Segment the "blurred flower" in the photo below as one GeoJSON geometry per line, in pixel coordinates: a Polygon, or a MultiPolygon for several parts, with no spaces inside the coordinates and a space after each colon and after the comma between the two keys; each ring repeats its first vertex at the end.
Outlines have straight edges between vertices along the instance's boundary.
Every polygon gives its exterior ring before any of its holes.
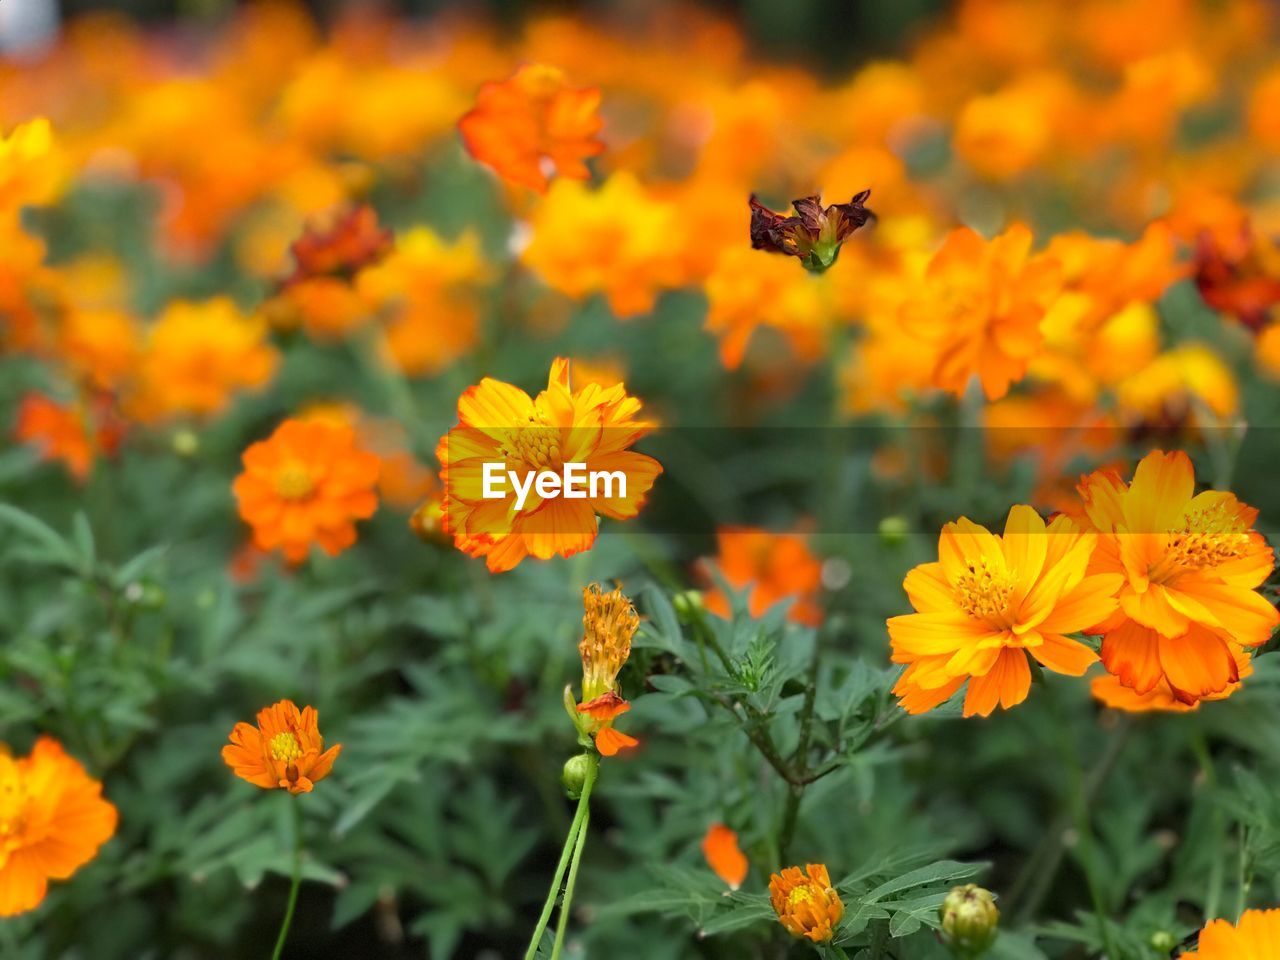
{"type": "Polygon", "coordinates": [[[1194,470],[1186,453],[1153,451],[1141,460],[1129,485],[1114,471],[1098,471],[1084,478],[1079,487],[1088,521],[1098,533],[1098,546],[1090,565],[1090,574],[1121,577],[1119,608],[1089,630],[1104,635],[1101,653],[1103,664],[1125,685],[1144,695],[1164,679],[1178,699],[1186,703],[1219,693],[1240,679],[1232,644],[1254,647],[1267,641],[1280,618],[1275,606],[1254,590],[1266,580],[1274,566],[1273,552],[1253,526],[1258,511],[1241,503],[1230,492],[1211,490],[1196,495],[1194,470]]]}
{"type": "Polygon", "coordinates": [[[705,284],[708,306],[705,328],[720,338],[720,359],[727,368],[736,369],[742,362],[750,339],[759,327],[764,326],[782,333],[799,359],[812,361],[822,355],[826,334],[831,322],[831,311],[825,300],[820,282],[804,272],[798,271],[787,261],[766,257],[744,245],[723,251],[705,284]]]}
{"type": "Polygon", "coordinates": [[[605,756],[613,756],[620,750],[636,746],[638,741],[613,729],[613,720],[631,708],[630,704],[618,694],[617,674],[630,655],[632,638],[639,625],[639,618],[630,600],[616,588],[609,593],[603,593],[598,584],[593,584],[583,590],[583,638],[579,645],[583,669],[582,702],[576,705],[575,724],[583,735],[592,737],[598,751],[605,756]]]}
{"type": "Polygon", "coordinates": [[[1122,576],[1109,572],[1085,575],[1098,535],[1081,532],[1070,519],[1058,515],[1048,526],[1032,508],[1020,505],[1010,509],[1002,538],[965,518],[944,526],[939,542],[939,562],[920,564],[908,574],[903,584],[916,613],[887,620],[895,662],[909,665],[893,690],[908,713],[923,713],[941,704],[969,681],[963,715],[988,715],[999,705],[1007,709],[1025,700],[1032,682],[1027,655],[1054,672],[1080,677],[1097,658],[1091,649],[1067,636],[1100,622],[1114,611],[1122,576]]]}
{"type": "Polygon", "coordinates": [[[1280,154],[1280,64],[1271,68],[1258,82],[1249,101],[1249,129],[1253,139],[1275,154],[1280,154]]]}
{"type": "Polygon", "coordinates": [[[1265,325],[1271,309],[1280,305],[1280,241],[1254,229],[1246,224],[1238,240],[1228,246],[1218,242],[1212,234],[1202,233],[1198,239],[1196,251],[1195,280],[1202,297],[1211,308],[1228,314],[1255,331],[1265,325]]]}
{"type": "Polygon", "coordinates": [[[803,873],[798,866],[788,867],[770,876],[769,887],[771,903],[783,927],[795,937],[804,937],[815,943],[832,941],[836,928],[844,914],[844,906],[838,894],[832,887],[826,866],[819,864],[808,864],[803,873]]]}
{"type": "Polygon", "coordinates": [[[1239,408],[1239,392],[1233,372],[1223,359],[1204,343],[1186,342],[1160,355],[1118,383],[1115,390],[1118,419],[1133,426],[1163,427],[1200,424],[1204,419],[1203,412],[1210,414],[1210,422],[1227,420],[1236,415],[1239,408]]]}
{"type": "Polygon", "coordinates": [[[169,304],[148,332],[139,366],[137,391],[127,409],[145,422],[153,422],[184,414],[213,415],[227,408],[236,389],[263,387],[274,374],[279,356],[267,341],[265,325],[258,319],[243,316],[228,297],[219,297],[201,302],[175,301],[169,304]]]}
{"type": "Polygon", "coordinates": [[[136,321],[125,312],[113,309],[73,309],[64,312],[58,328],[56,349],[60,359],[87,385],[98,390],[118,390],[134,372],[140,353],[140,336],[136,321]]]}
{"type": "Polygon", "coordinates": [[[320,277],[339,277],[349,279],[358,271],[383,259],[394,247],[392,232],[381,226],[374,208],[366,204],[355,204],[330,210],[325,217],[312,218],[302,236],[290,246],[296,268],[289,281],[320,277]]]}
{"type": "Polygon", "coordinates": [[[583,299],[595,293],[604,293],[615,316],[626,318],[652,310],[659,289],[676,286],[681,280],[680,255],[684,237],[675,207],[650,195],[629,171],[615,173],[595,192],[574,181],[557,181],[533,212],[531,240],[520,257],[549,286],[574,299],[583,299]]]}
{"type": "Polygon", "coordinates": [[[426,227],[414,227],[397,237],[395,248],[383,261],[360,271],[355,284],[357,293],[385,317],[384,352],[394,367],[409,375],[436,374],[474,346],[479,333],[477,290],[489,277],[489,268],[481,252],[477,237],[469,231],[450,244],[426,227]]]}
{"type": "MultiPolygon", "coordinates": [[[[748,590],[748,610],[751,616],[759,617],[776,604],[789,600],[788,620],[815,627],[822,622],[822,609],[818,601],[821,585],[821,562],[809,549],[803,535],[776,533],[754,528],[730,527],[717,531],[718,555],[715,562],[724,579],[734,590],[748,590]]],[[[712,588],[703,594],[703,605],[715,614],[728,618],[731,614],[729,600],[719,588],[712,588]]]]}
{"type": "Polygon", "coordinates": [[[1047,308],[1061,287],[1058,261],[1043,255],[1029,256],[1033,237],[1028,228],[1018,223],[988,243],[968,227],[953,231],[929,263],[922,287],[901,307],[900,318],[906,333],[921,340],[938,355],[931,375],[934,386],[962,396],[971,376],[978,375],[988,400],[1005,396],[1011,383],[1021,379],[1042,345],[1041,323],[1047,308]]]}
{"type": "Polygon", "coordinates": [[[90,401],[63,405],[39,393],[27,393],[19,406],[14,435],[17,441],[31,444],[39,449],[43,459],[61,461],[76,479],[82,482],[87,479],[97,454],[114,454],[123,435],[123,427],[118,420],[108,398],[104,396],[90,401]]]}
{"type": "Polygon", "coordinates": [[[998,932],[999,912],[991,892],[974,884],[954,887],[946,897],[939,911],[943,939],[953,955],[961,960],[975,960],[985,954],[995,940],[998,932]]]}
{"type": "Polygon", "coordinates": [[[985,177],[1000,180],[1008,179],[1023,173],[1041,161],[1050,145],[1052,136],[1053,104],[1046,99],[1057,91],[1042,84],[1025,82],[997,92],[973,97],[962,108],[957,118],[953,147],[969,166],[985,177]]]}
{"type": "Polygon", "coordinates": [[[252,444],[243,454],[244,469],[232,484],[242,518],[253,528],[255,544],[263,550],[281,549],[289,563],[302,563],[314,543],[333,557],[356,542],[355,520],[370,518],[377,508],[376,486],[380,465],[378,457],[357,447],[354,429],[349,426],[317,421],[285,420],[267,440],[252,444]]]}
{"type": "Polygon", "coordinates": [[[738,890],[748,874],[748,862],[738,845],[738,837],[735,831],[722,824],[716,823],[709,828],[702,842],[702,851],[707,862],[714,873],[732,890],[738,890]]]}
{"type": "Polygon", "coordinates": [[[1161,678],[1148,692],[1141,693],[1123,684],[1118,676],[1108,673],[1091,680],[1091,691],[1094,697],[1107,707],[1128,712],[1186,712],[1196,710],[1202,700],[1213,701],[1226,699],[1240,689],[1242,681],[1253,673],[1252,658],[1246,649],[1232,643],[1229,647],[1236,662],[1239,681],[1230,683],[1220,692],[1197,699],[1190,703],[1185,702],[1178,697],[1165,679],[1161,678]]]}
{"type": "Polygon", "coordinates": [[[656,460],[628,449],[653,428],[650,422],[633,419],[641,410],[641,401],[627,395],[622,383],[604,390],[594,383],[576,391],[571,388],[569,361],[558,357],[552,365],[546,389],[533,398],[515,386],[488,378],[464,391],[458,402],[459,426],[440,439],[436,452],[441,468],[447,526],[458,548],[472,556],[485,557],[490,572],[510,571],[528,555],[544,560],[556,555],[570,556],[591,547],[597,535],[597,514],[616,519],[629,519],[638,513],[662,468],[656,460]],[[567,463],[584,463],[587,474],[606,472],[623,474],[626,482],[616,491],[611,484],[580,497],[542,497],[531,486],[523,505],[517,509],[517,495],[505,479],[509,471],[530,482],[539,471],[561,472],[567,463]],[[500,497],[485,497],[484,464],[503,464],[503,482],[500,497]]]}
{"type": "Polygon", "coordinates": [[[0,750],[0,916],[9,917],[35,908],[45,899],[49,879],[64,880],[96,856],[99,848],[115,834],[118,819],[116,807],[102,797],[102,784],[91,778],[80,763],[65,753],[58,741],[44,735],[37,740],[29,756],[15,759],[6,748],[0,750]]]}
{"type": "Polygon", "coordinates": [[[0,216],[13,217],[21,206],[45,204],[57,199],[66,180],[66,160],[54,137],[51,124],[44,118],[37,118],[14,128],[7,137],[0,136],[0,216]]]}
{"type": "Polygon", "coordinates": [[[583,161],[604,151],[604,145],[597,137],[602,125],[598,112],[601,96],[597,88],[572,89],[561,69],[540,64],[526,64],[507,81],[486,83],[479,91],[475,107],[458,122],[467,151],[477,160],[492,168],[501,177],[541,192],[546,190],[551,176],[585,180],[591,174],[583,161]]]}
{"type": "Polygon", "coordinates": [[[775,213],[767,208],[753,194],[749,199],[751,214],[750,236],[752,248],[799,258],[806,269],[815,272],[822,272],[830,268],[837,259],[842,245],[848,236],[874,218],[874,213],[863,205],[870,194],[870,190],[862,190],[847,203],[832,204],[823,209],[820,196],[815,195],[794,200],[792,204],[798,215],[790,216],[775,213]]]}
{"type": "Polygon", "coordinates": [[[238,777],[264,789],[286,789],[293,795],[311,792],[315,784],[327,776],[342,748],[340,743],[324,750],[324,740],[319,731],[317,711],[309,705],[300,711],[291,700],[282,700],[259,711],[256,726],[243,722],[236,723],[230,735],[230,744],[222,748],[222,758],[238,777]]]}
{"type": "Polygon", "coordinates": [[[1209,921],[1200,932],[1196,950],[1184,953],[1180,957],[1205,960],[1264,960],[1280,941],[1280,909],[1245,911],[1234,926],[1228,920],[1218,919],[1209,921]]]}

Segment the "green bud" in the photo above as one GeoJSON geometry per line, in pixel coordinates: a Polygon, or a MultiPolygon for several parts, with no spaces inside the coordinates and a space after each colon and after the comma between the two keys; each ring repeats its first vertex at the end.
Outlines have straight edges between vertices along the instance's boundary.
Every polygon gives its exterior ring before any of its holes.
{"type": "Polygon", "coordinates": [[[1171,932],[1161,930],[1152,933],[1149,939],[1149,944],[1153,949],[1162,953],[1170,953],[1175,949],[1179,942],[1171,932]]]}
{"type": "Polygon", "coordinates": [[[188,428],[182,428],[175,432],[171,439],[173,449],[179,456],[190,457],[198,452],[200,443],[198,435],[192,430],[188,428]]]}
{"type": "Polygon", "coordinates": [[[677,594],[672,598],[673,606],[677,615],[682,622],[690,623],[704,608],[702,592],[694,590],[687,590],[677,594]]]}
{"type": "Polygon", "coordinates": [[[585,754],[578,754],[568,759],[563,766],[561,781],[570,800],[576,800],[580,798],[583,789],[590,764],[590,757],[585,754]]]}
{"type": "Polygon", "coordinates": [[[883,518],[879,524],[878,531],[881,541],[886,544],[896,546],[905,542],[909,531],[906,519],[896,515],[883,518]]]}
{"type": "Polygon", "coordinates": [[[944,901],[940,910],[942,938],[954,956],[962,960],[975,960],[985,954],[996,938],[999,915],[993,895],[988,891],[974,884],[954,887],[944,901]]]}

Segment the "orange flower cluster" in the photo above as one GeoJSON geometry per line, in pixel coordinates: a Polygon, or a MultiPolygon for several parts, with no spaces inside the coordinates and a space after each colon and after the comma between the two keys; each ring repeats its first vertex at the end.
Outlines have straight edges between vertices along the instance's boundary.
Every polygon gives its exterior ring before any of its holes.
{"type": "Polygon", "coordinates": [[[964,715],[987,715],[998,705],[1008,709],[1024,700],[1030,689],[1028,655],[1055,672],[1081,676],[1099,657],[1070,633],[1102,634],[1101,661],[1111,675],[1095,687],[1101,700],[1124,709],[1156,709],[1228,696],[1250,670],[1245,648],[1264,644],[1280,621],[1280,612],[1255,590],[1274,569],[1274,554],[1253,526],[1257,513],[1225,491],[1194,492],[1194,469],[1185,454],[1154,451],[1140,462],[1131,485],[1111,471],[1098,471],[1081,481],[1081,522],[1060,515],[1047,524],[1028,506],[1013,507],[1002,538],[964,518],[945,527],[939,543],[939,562],[920,565],[909,573],[903,585],[916,612],[888,620],[894,661],[908,665],[895,688],[904,709],[916,714],[936,707],[967,683],[964,715]]]}

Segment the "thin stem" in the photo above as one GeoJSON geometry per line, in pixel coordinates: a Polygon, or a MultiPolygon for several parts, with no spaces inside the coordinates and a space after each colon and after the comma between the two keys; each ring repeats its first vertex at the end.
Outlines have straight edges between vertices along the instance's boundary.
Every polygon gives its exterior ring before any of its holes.
{"type": "Polygon", "coordinates": [[[588,831],[590,816],[588,808],[578,833],[560,910],[551,960],[559,960],[567,930],[576,880],[588,831]]]}
{"type": "Polygon", "coordinates": [[[1236,909],[1236,923],[1246,910],[1253,879],[1253,873],[1251,861],[1249,854],[1249,839],[1247,830],[1242,824],[1240,828],[1239,847],[1239,860],[1238,889],[1236,909]]]}
{"type": "Polygon", "coordinates": [[[525,956],[525,960],[533,960],[542,937],[547,927],[558,896],[563,878],[579,835],[583,830],[588,809],[589,797],[597,775],[599,761],[597,753],[591,752],[586,754],[588,762],[582,790],[575,815],[564,844],[562,851],[548,894],[525,956]]]}
{"type": "MultiPolygon", "coordinates": [[[[1212,795],[1209,800],[1212,833],[1215,838],[1207,888],[1204,911],[1206,919],[1217,919],[1225,869],[1223,855],[1225,851],[1224,822],[1221,808],[1212,795]]],[[[1216,772],[1203,730],[1198,725],[1191,738],[1190,745],[1205,779],[1206,786],[1211,794],[1217,785],[1216,772]]]]}
{"type": "Polygon", "coordinates": [[[292,881],[285,912],[272,955],[272,960],[280,959],[294,915],[301,882],[302,848],[302,831],[300,805],[297,797],[289,795],[287,799],[291,810],[291,818],[294,842],[293,847],[292,881]]]}

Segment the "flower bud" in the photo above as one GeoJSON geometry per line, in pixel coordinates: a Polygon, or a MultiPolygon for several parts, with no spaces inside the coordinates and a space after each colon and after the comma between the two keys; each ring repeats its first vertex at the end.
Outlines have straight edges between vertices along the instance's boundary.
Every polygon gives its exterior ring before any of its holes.
{"type": "Polygon", "coordinates": [[[1151,934],[1148,941],[1149,945],[1155,950],[1161,953],[1171,953],[1178,945],[1178,940],[1173,934],[1167,931],[1161,930],[1151,934]]]}
{"type": "Polygon", "coordinates": [[[884,544],[894,546],[899,545],[906,541],[908,533],[908,524],[905,518],[895,515],[883,518],[880,522],[878,528],[879,537],[884,544]]]}
{"type": "Polygon", "coordinates": [[[974,960],[986,953],[996,938],[999,915],[993,896],[990,892],[974,884],[954,887],[944,901],[940,910],[942,937],[954,956],[963,960],[974,960]]]}
{"type": "Polygon", "coordinates": [[[685,623],[690,623],[704,608],[702,593],[696,590],[686,590],[673,596],[672,601],[674,609],[679,619],[685,623]]]}
{"type": "Polygon", "coordinates": [[[181,457],[190,457],[198,453],[200,444],[199,437],[196,432],[188,428],[183,428],[176,431],[171,438],[172,450],[181,457]]]}
{"type": "Polygon", "coordinates": [[[570,800],[578,800],[584,787],[591,760],[587,754],[579,754],[568,758],[563,767],[561,781],[570,800]]]}

